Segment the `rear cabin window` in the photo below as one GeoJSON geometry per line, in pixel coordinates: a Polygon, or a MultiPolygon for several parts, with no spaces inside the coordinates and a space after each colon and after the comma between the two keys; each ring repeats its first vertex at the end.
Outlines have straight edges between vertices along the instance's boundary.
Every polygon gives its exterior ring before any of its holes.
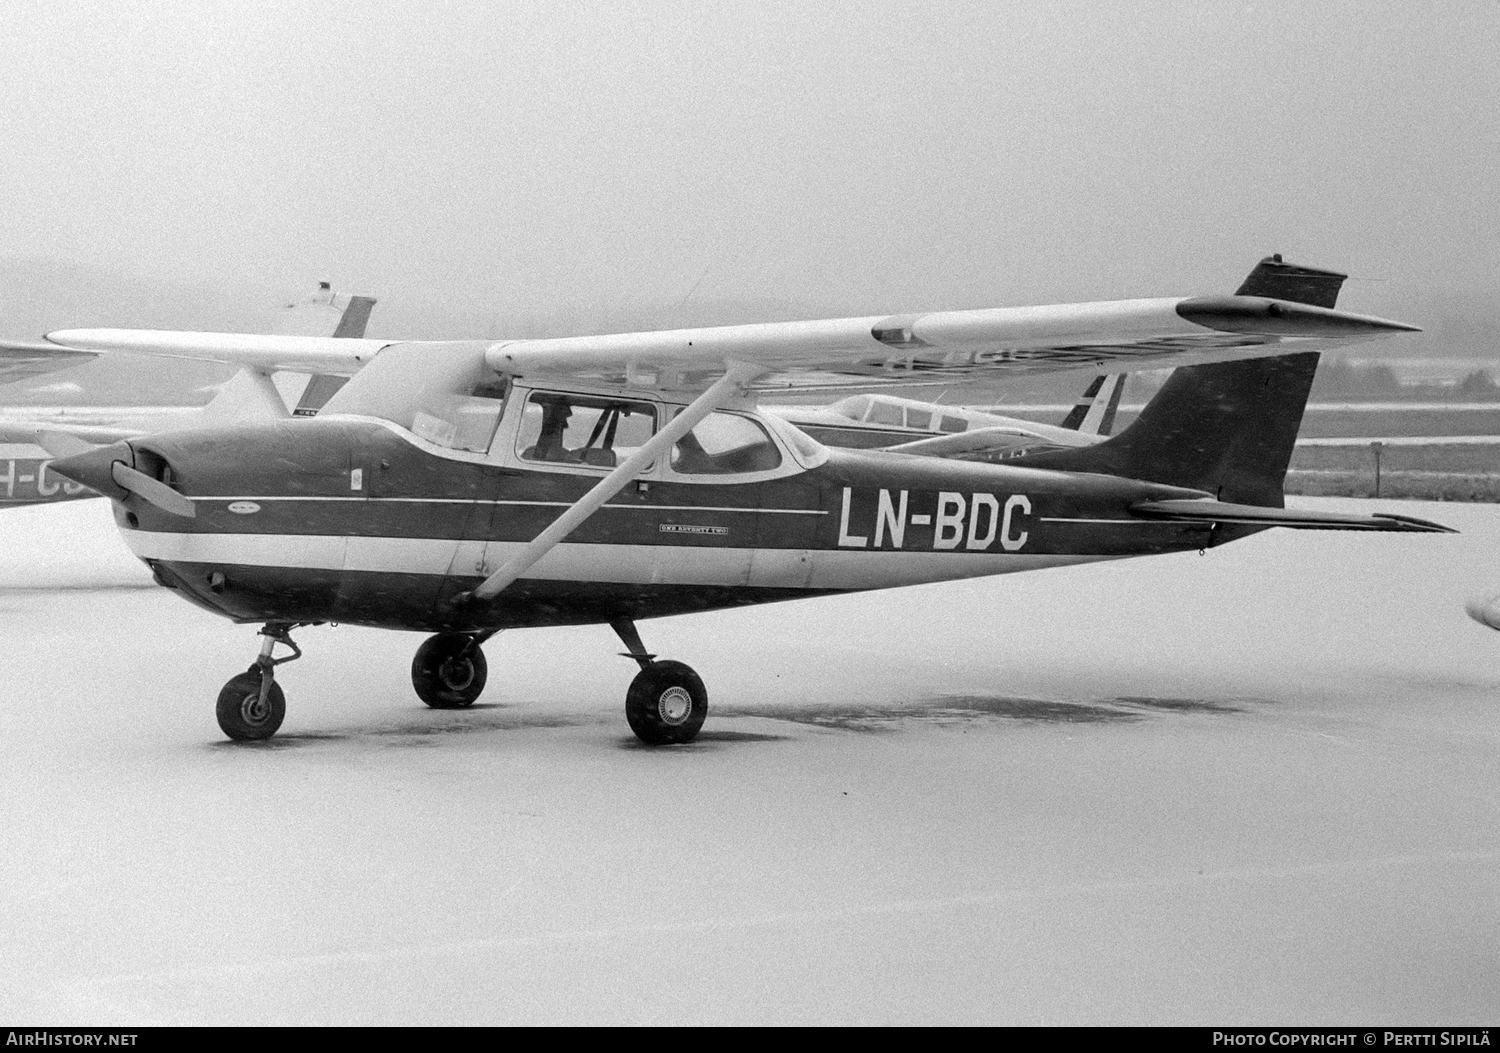
{"type": "Polygon", "coordinates": [[[672,471],[685,475],[718,475],[754,473],[774,470],[783,463],[780,450],[761,425],[750,418],[715,411],[675,444],[671,457],[672,471]]]}
{"type": "Polygon", "coordinates": [[[413,413],[411,431],[420,438],[449,449],[481,453],[488,450],[500,419],[508,392],[508,382],[502,379],[485,379],[475,384],[466,395],[453,395],[442,399],[427,408],[440,411],[435,413],[420,409],[413,413]]]}
{"type": "Polygon", "coordinates": [[[940,422],[939,431],[946,433],[961,433],[967,430],[969,422],[965,418],[945,415],[940,422]]]}
{"type": "Polygon", "coordinates": [[[609,468],[615,467],[646,442],[655,431],[656,417],[652,404],[599,397],[549,392],[533,392],[525,406],[517,442],[518,455],[524,460],[609,468]]]}

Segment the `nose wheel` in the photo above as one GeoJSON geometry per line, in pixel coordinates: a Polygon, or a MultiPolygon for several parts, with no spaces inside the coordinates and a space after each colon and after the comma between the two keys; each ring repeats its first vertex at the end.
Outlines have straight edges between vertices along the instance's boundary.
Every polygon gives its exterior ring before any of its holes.
{"type": "Polygon", "coordinates": [[[480,645],[494,633],[446,633],[431,637],[418,649],[412,663],[411,672],[413,686],[419,698],[429,707],[443,709],[464,708],[473,704],[484,690],[487,679],[487,662],[480,645]]]}
{"type": "Polygon", "coordinates": [[[285,694],[274,678],[275,667],[301,657],[301,651],[291,639],[288,626],[268,624],[259,631],[263,639],[260,655],[248,671],[230,679],[220,692],[216,707],[216,714],[220,727],[229,738],[236,741],[264,740],[273,736],[282,724],[285,714],[285,694]],[[293,650],[291,655],[278,659],[274,657],[274,648],[278,642],[293,650]]]}

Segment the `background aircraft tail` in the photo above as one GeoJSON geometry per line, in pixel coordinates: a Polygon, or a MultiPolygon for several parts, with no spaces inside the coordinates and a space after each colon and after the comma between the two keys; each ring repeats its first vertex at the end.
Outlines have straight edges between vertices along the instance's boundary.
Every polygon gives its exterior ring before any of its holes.
{"type": "MultiPolygon", "coordinates": [[[[1115,437],[1090,448],[1040,453],[1009,462],[1034,467],[1101,473],[1204,490],[1228,503],[1284,508],[1283,484],[1319,358],[1316,351],[1283,356],[1177,368],[1147,405],[1137,420],[1115,437]]],[[[1278,254],[1262,259],[1237,290],[1235,295],[1258,296],[1334,309],[1345,274],[1287,263],[1278,254]]]]}
{"type": "Polygon", "coordinates": [[[1097,375],[1078,401],[1059,426],[1085,434],[1108,436],[1111,432],[1125,384],[1127,373],[1097,375]]]}

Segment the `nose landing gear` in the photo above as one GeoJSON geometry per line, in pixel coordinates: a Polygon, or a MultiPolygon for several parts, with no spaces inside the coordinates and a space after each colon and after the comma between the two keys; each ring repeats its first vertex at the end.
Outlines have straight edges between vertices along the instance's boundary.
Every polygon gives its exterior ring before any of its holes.
{"type": "Polygon", "coordinates": [[[249,670],[229,680],[222,689],[217,700],[216,713],[220,727],[229,738],[238,741],[266,740],[275,734],[284,719],[285,703],[284,692],[274,679],[274,667],[301,657],[301,651],[289,636],[290,625],[269,622],[259,632],[263,639],[259,656],[249,670]],[[279,659],[272,657],[277,642],[291,648],[292,654],[279,659]]]}

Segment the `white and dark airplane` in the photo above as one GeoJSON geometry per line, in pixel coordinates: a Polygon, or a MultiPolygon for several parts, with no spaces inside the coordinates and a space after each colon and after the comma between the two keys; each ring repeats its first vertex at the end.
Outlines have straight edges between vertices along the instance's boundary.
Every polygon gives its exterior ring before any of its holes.
{"type": "Polygon", "coordinates": [[[635,626],[642,618],[1211,547],[1272,527],[1382,531],[1445,531],[1440,525],[1391,514],[1347,515],[1284,509],[1282,484],[1320,350],[1414,328],[1317,304],[1328,274],[1271,260],[1257,267],[1259,293],[928,313],[567,338],[413,343],[160,332],[72,331],[51,336],[72,349],[128,349],[353,377],[317,415],[132,438],[56,460],[53,471],[110,496],[123,538],[163,586],[213,613],[262,628],[259,658],[220,691],[216,714],[227,736],[245,741],[274,735],[286,711],[275,668],[301,654],[289,635],[297,627],[335,622],[432,633],[413,659],[412,685],[425,704],[444,709],[472,705],[486,685],[484,642],[508,627],[609,623],[640,668],[626,695],[626,721],[647,744],[690,742],[704,723],[709,694],[693,669],[650,653],[635,626]],[[758,407],[758,400],[794,386],[966,381],[1062,370],[1123,371],[1178,366],[1132,426],[1096,445],[985,463],[878,450],[831,449],[758,407]]]}
{"type": "Polygon", "coordinates": [[[964,459],[1000,460],[1046,450],[1076,448],[1092,445],[1110,434],[1124,386],[1125,374],[1106,374],[1095,377],[1079,401],[1057,426],[979,409],[937,403],[878,392],[850,395],[826,406],[768,405],[763,409],[786,420],[824,445],[863,449],[884,449],[964,459]]]}
{"type": "MultiPolygon", "coordinates": [[[[74,437],[95,444],[192,427],[315,414],[349,378],[342,375],[286,375],[281,387],[270,372],[242,368],[204,405],[154,405],[0,406],[0,508],[97,497],[97,493],[73,481],[53,478],[49,470],[52,456],[37,443],[42,432],[74,437]]],[[[289,303],[277,312],[272,329],[275,335],[363,338],[375,299],[367,296],[338,297],[327,282],[320,282],[318,291],[306,299],[289,303]]],[[[76,358],[56,345],[0,341],[0,381],[40,376],[49,362],[55,370],[95,357],[91,352],[76,358]],[[19,363],[19,372],[12,376],[5,367],[19,363]]]]}

